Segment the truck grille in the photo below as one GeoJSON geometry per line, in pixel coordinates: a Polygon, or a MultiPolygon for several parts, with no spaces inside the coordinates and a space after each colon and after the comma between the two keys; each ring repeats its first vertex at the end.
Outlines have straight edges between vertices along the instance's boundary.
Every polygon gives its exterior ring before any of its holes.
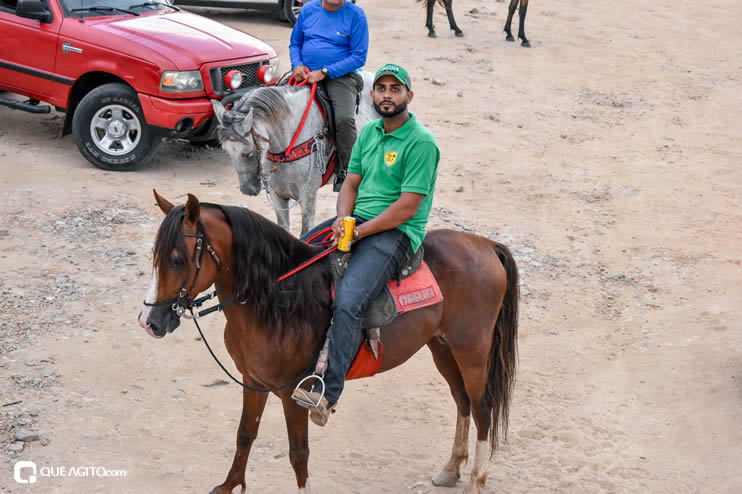
{"type": "Polygon", "coordinates": [[[240,65],[226,66],[214,68],[210,70],[211,79],[213,89],[216,94],[227,94],[233,91],[224,85],[224,78],[229,71],[233,70],[237,70],[243,74],[243,81],[239,89],[257,87],[260,83],[257,77],[258,68],[268,61],[240,65]]]}

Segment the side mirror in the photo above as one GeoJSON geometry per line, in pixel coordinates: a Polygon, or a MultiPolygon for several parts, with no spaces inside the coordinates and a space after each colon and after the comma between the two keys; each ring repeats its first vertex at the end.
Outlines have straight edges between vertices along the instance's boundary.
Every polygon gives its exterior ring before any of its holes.
{"type": "Polygon", "coordinates": [[[53,20],[53,15],[48,6],[41,0],[18,0],[16,7],[16,14],[21,17],[38,20],[45,23],[51,23],[53,20]]]}

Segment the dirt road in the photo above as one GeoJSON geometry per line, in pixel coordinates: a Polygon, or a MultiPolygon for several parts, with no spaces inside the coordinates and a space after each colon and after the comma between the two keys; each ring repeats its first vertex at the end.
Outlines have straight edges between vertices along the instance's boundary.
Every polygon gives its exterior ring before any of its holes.
{"type": "MultiPolygon", "coordinates": [[[[406,66],[415,79],[414,113],[438,136],[443,155],[431,226],[467,229],[491,236],[513,248],[523,279],[519,369],[508,444],[489,461],[488,492],[715,492],[742,492],[739,464],[741,433],[742,261],[742,128],[741,3],[727,0],[711,7],[687,0],[607,2],[531,2],[527,27],[531,50],[504,41],[505,3],[457,0],[454,7],[466,38],[455,39],[437,9],[438,40],[427,39],[422,9],[411,1],[362,1],[372,32],[368,69],[393,60],[406,66]]],[[[162,146],[151,164],[134,173],[105,173],[84,162],[70,137],[60,140],[61,115],[37,116],[0,108],[0,295],[0,492],[206,492],[223,480],[231,463],[242,397],[236,386],[219,384],[225,378],[187,323],[159,342],[138,327],[136,318],[150,278],[151,247],[161,216],[152,199],[152,187],[179,203],[188,191],[209,202],[244,205],[272,217],[266,198],[240,196],[235,174],[222,150],[203,150],[173,141],[162,146]],[[47,467],[97,466],[126,471],[126,477],[41,478],[31,487],[13,482],[13,464],[22,458],[47,467]],[[25,431],[40,438],[18,445],[14,438],[25,431]]],[[[455,407],[426,349],[394,372],[349,384],[338,412],[325,430],[311,426],[310,480],[315,493],[443,492],[428,481],[448,459],[455,426],[455,407]]],[[[271,399],[247,467],[248,492],[293,493],[295,484],[280,405],[271,399]]],[[[257,35],[276,47],[287,69],[289,28],[267,14],[199,10],[257,35]]],[[[219,314],[203,322],[222,359],[229,360],[220,342],[223,320],[219,314]]],[[[335,193],[322,190],[317,219],[333,213],[335,193]]]]}

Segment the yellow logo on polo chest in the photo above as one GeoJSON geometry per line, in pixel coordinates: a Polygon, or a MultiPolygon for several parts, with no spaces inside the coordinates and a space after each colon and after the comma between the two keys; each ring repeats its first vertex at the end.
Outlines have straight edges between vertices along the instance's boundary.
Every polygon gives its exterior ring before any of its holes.
{"type": "Polygon", "coordinates": [[[395,151],[388,151],[385,156],[384,160],[387,166],[393,166],[396,161],[397,157],[397,152],[395,151]]]}

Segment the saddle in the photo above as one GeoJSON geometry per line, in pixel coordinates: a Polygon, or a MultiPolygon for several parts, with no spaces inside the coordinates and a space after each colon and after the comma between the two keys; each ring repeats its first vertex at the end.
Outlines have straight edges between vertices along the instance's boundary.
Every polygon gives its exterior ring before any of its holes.
{"type": "MultiPolygon", "coordinates": [[[[412,257],[386,285],[364,314],[362,325],[366,338],[366,344],[361,347],[345,379],[351,379],[373,375],[378,371],[382,349],[381,340],[381,327],[388,325],[400,314],[439,303],[444,299],[434,277],[424,260],[424,250],[421,246],[412,257]]],[[[335,286],[339,286],[351,257],[351,252],[334,251],[329,256],[333,280],[333,299],[335,286]]]]}
{"type": "MultiPolygon", "coordinates": [[[[412,275],[421,266],[424,255],[424,250],[422,245],[410,259],[389,282],[367,310],[362,322],[363,330],[377,329],[390,323],[398,314],[397,305],[390,285],[400,287],[401,281],[412,275]]],[[[328,256],[332,269],[334,286],[339,286],[351,257],[351,253],[335,250],[328,256]]]]}

